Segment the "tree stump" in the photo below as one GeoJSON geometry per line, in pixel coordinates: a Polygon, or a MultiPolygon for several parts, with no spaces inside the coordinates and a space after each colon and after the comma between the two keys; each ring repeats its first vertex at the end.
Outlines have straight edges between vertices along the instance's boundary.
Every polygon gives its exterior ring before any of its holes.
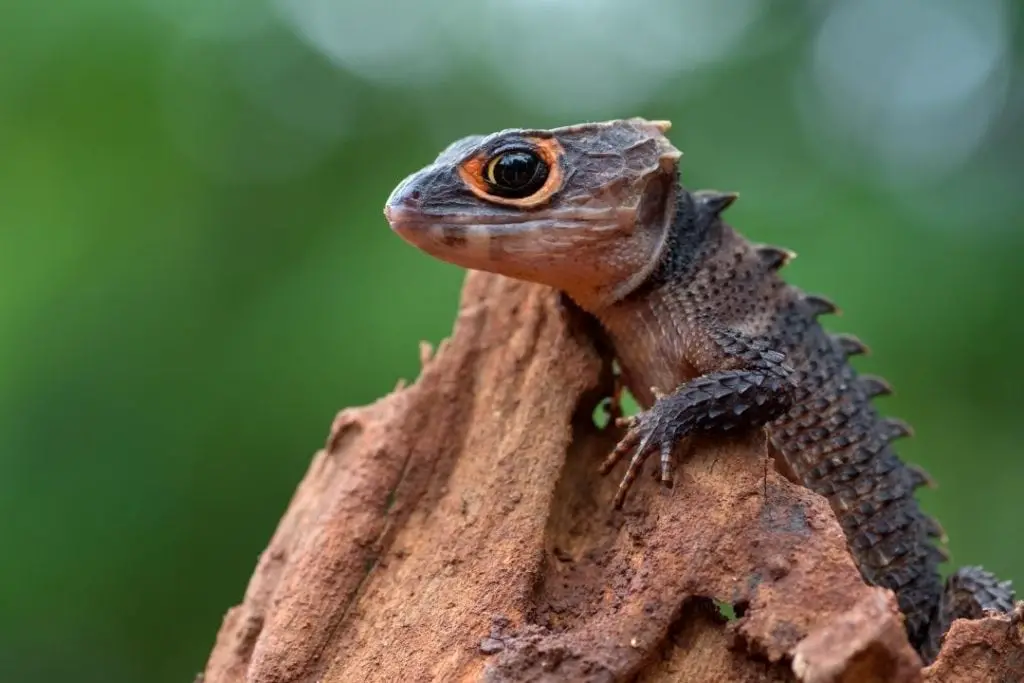
{"type": "Polygon", "coordinates": [[[738,439],[693,439],[671,491],[644,475],[636,482],[622,512],[610,507],[619,476],[600,477],[596,469],[621,432],[594,425],[593,410],[610,389],[611,368],[588,334],[589,321],[564,306],[553,290],[482,273],[469,273],[452,337],[433,354],[423,345],[421,377],[369,406],[344,410],[335,418],[326,447],[317,454],[255,570],[242,604],[228,610],[202,678],[207,683],[367,683],[375,681],[476,681],[811,682],[1020,681],[1024,670],[1024,642],[1017,626],[1004,616],[956,623],[937,663],[925,669],[907,642],[892,592],[864,584],[846,548],[844,537],[825,499],[782,478],[770,462],[763,432],[738,439]]]}

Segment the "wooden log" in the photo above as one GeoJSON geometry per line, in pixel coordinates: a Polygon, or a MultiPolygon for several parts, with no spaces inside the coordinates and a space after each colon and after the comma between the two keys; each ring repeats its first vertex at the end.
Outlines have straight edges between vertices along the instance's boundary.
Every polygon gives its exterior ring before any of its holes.
{"type": "Polygon", "coordinates": [[[205,683],[368,683],[376,681],[581,681],[706,682],[974,681],[1021,658],[1024,646],[1005,618],[958,623],[950,656],[964,660],[966,669],[944,655],[927,671],[908,644],[892,592],[864,584],[849,554],[841,531],[825,499],[784,479],[773,468],[762,432],[735,439],[693,439],[672,490],[641,476],[621,512],[610,507],[618,476],[601,477],[596,469],[620,432],[595,426],[593,410],[611,387],[610,363],[593,343],[588,320],[561,304],[554,291],[486,274],[469,274],[453,334],[433,355],[425,346],[421,377],[367,407],[342,410],[333,424],[326,447],[317,454],[257,566],[242,603],[228,611],[202,677],[205,683]],[[978,647],[1004,636],[998,658],[978,647]]]}

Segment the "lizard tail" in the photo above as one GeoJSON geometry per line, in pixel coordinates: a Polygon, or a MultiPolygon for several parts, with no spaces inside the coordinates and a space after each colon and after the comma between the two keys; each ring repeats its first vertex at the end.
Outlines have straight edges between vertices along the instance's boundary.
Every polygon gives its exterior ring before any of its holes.
{"type": "Polygon", "coordinates": [[[921,647],[921,654],[927,663],[933,661],[937,655],[946,631],[955,619],[961,618],[976,619],[995,613],[1016,615],[1014,609],[1015,593],[1009,580],[1001,581],[992,573],[979,566],[965,566],[947,578],[945,589],[930,625],[926,640],[921,647]]]}

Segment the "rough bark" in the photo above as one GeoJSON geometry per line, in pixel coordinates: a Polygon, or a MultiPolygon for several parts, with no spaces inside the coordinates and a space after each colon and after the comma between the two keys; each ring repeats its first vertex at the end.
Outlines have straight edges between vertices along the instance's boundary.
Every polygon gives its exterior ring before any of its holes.
{"type": "Polygon", "coordinates": [[[891,592],[864,584],[847,551],[842,533],[824,499],[783,479],[769,461],[762,433],[735,440],[694,440],[672,491],[643,476],[620,513],[610,509],[617,476],[601,478],[595,470],[618,434],[593,425],[593,409],[609,388],[610,366],[591,341],[586,320],[563,308],[551,290],[476,272],[468,277],[453,335],[433,356],[425,346],[420,379],[367,407],[343,410],[334,421],[326,448],[317,454],[255,570],[242,604],[228,610],[203,675],[206,683],[337,683],[383,681],[688,681],[914,682],[1016,680],[1024,668],[1024,645],[1016,627],[1003,617],[957,623],[938,662],[925,670],[906,640],[891,592]],[[739,618],[723,618],[721,606],[732,606],[739,618]]]}

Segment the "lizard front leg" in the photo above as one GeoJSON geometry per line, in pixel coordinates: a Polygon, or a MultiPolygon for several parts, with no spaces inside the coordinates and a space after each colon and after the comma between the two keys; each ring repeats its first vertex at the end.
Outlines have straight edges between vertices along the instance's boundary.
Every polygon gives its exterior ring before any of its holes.
{"type": "Polygon", "coordinates": [[[666,486],[672,483],[672,451],[682,438],[697,432],[724,432],[761,426],[782,415],[792,405],[793,370],[785,364],[785,356],[754,341],[740,340],[737,335],[729,335],[730,344],[739,345],[739,355],[745,367],[708,373],[684,384],[668,395],[657,395],[655,402],[649,409],[629,418],[619,420],[619,424],[627,426],[629,430],[602,464],[600,470],[605,475],[627,453],[632,452],[630,463],[617,491],[613,504],[616,509],[620,508],[643,463],[652,452],[659,451],[661,461],[661,480],[666,486]]]}

